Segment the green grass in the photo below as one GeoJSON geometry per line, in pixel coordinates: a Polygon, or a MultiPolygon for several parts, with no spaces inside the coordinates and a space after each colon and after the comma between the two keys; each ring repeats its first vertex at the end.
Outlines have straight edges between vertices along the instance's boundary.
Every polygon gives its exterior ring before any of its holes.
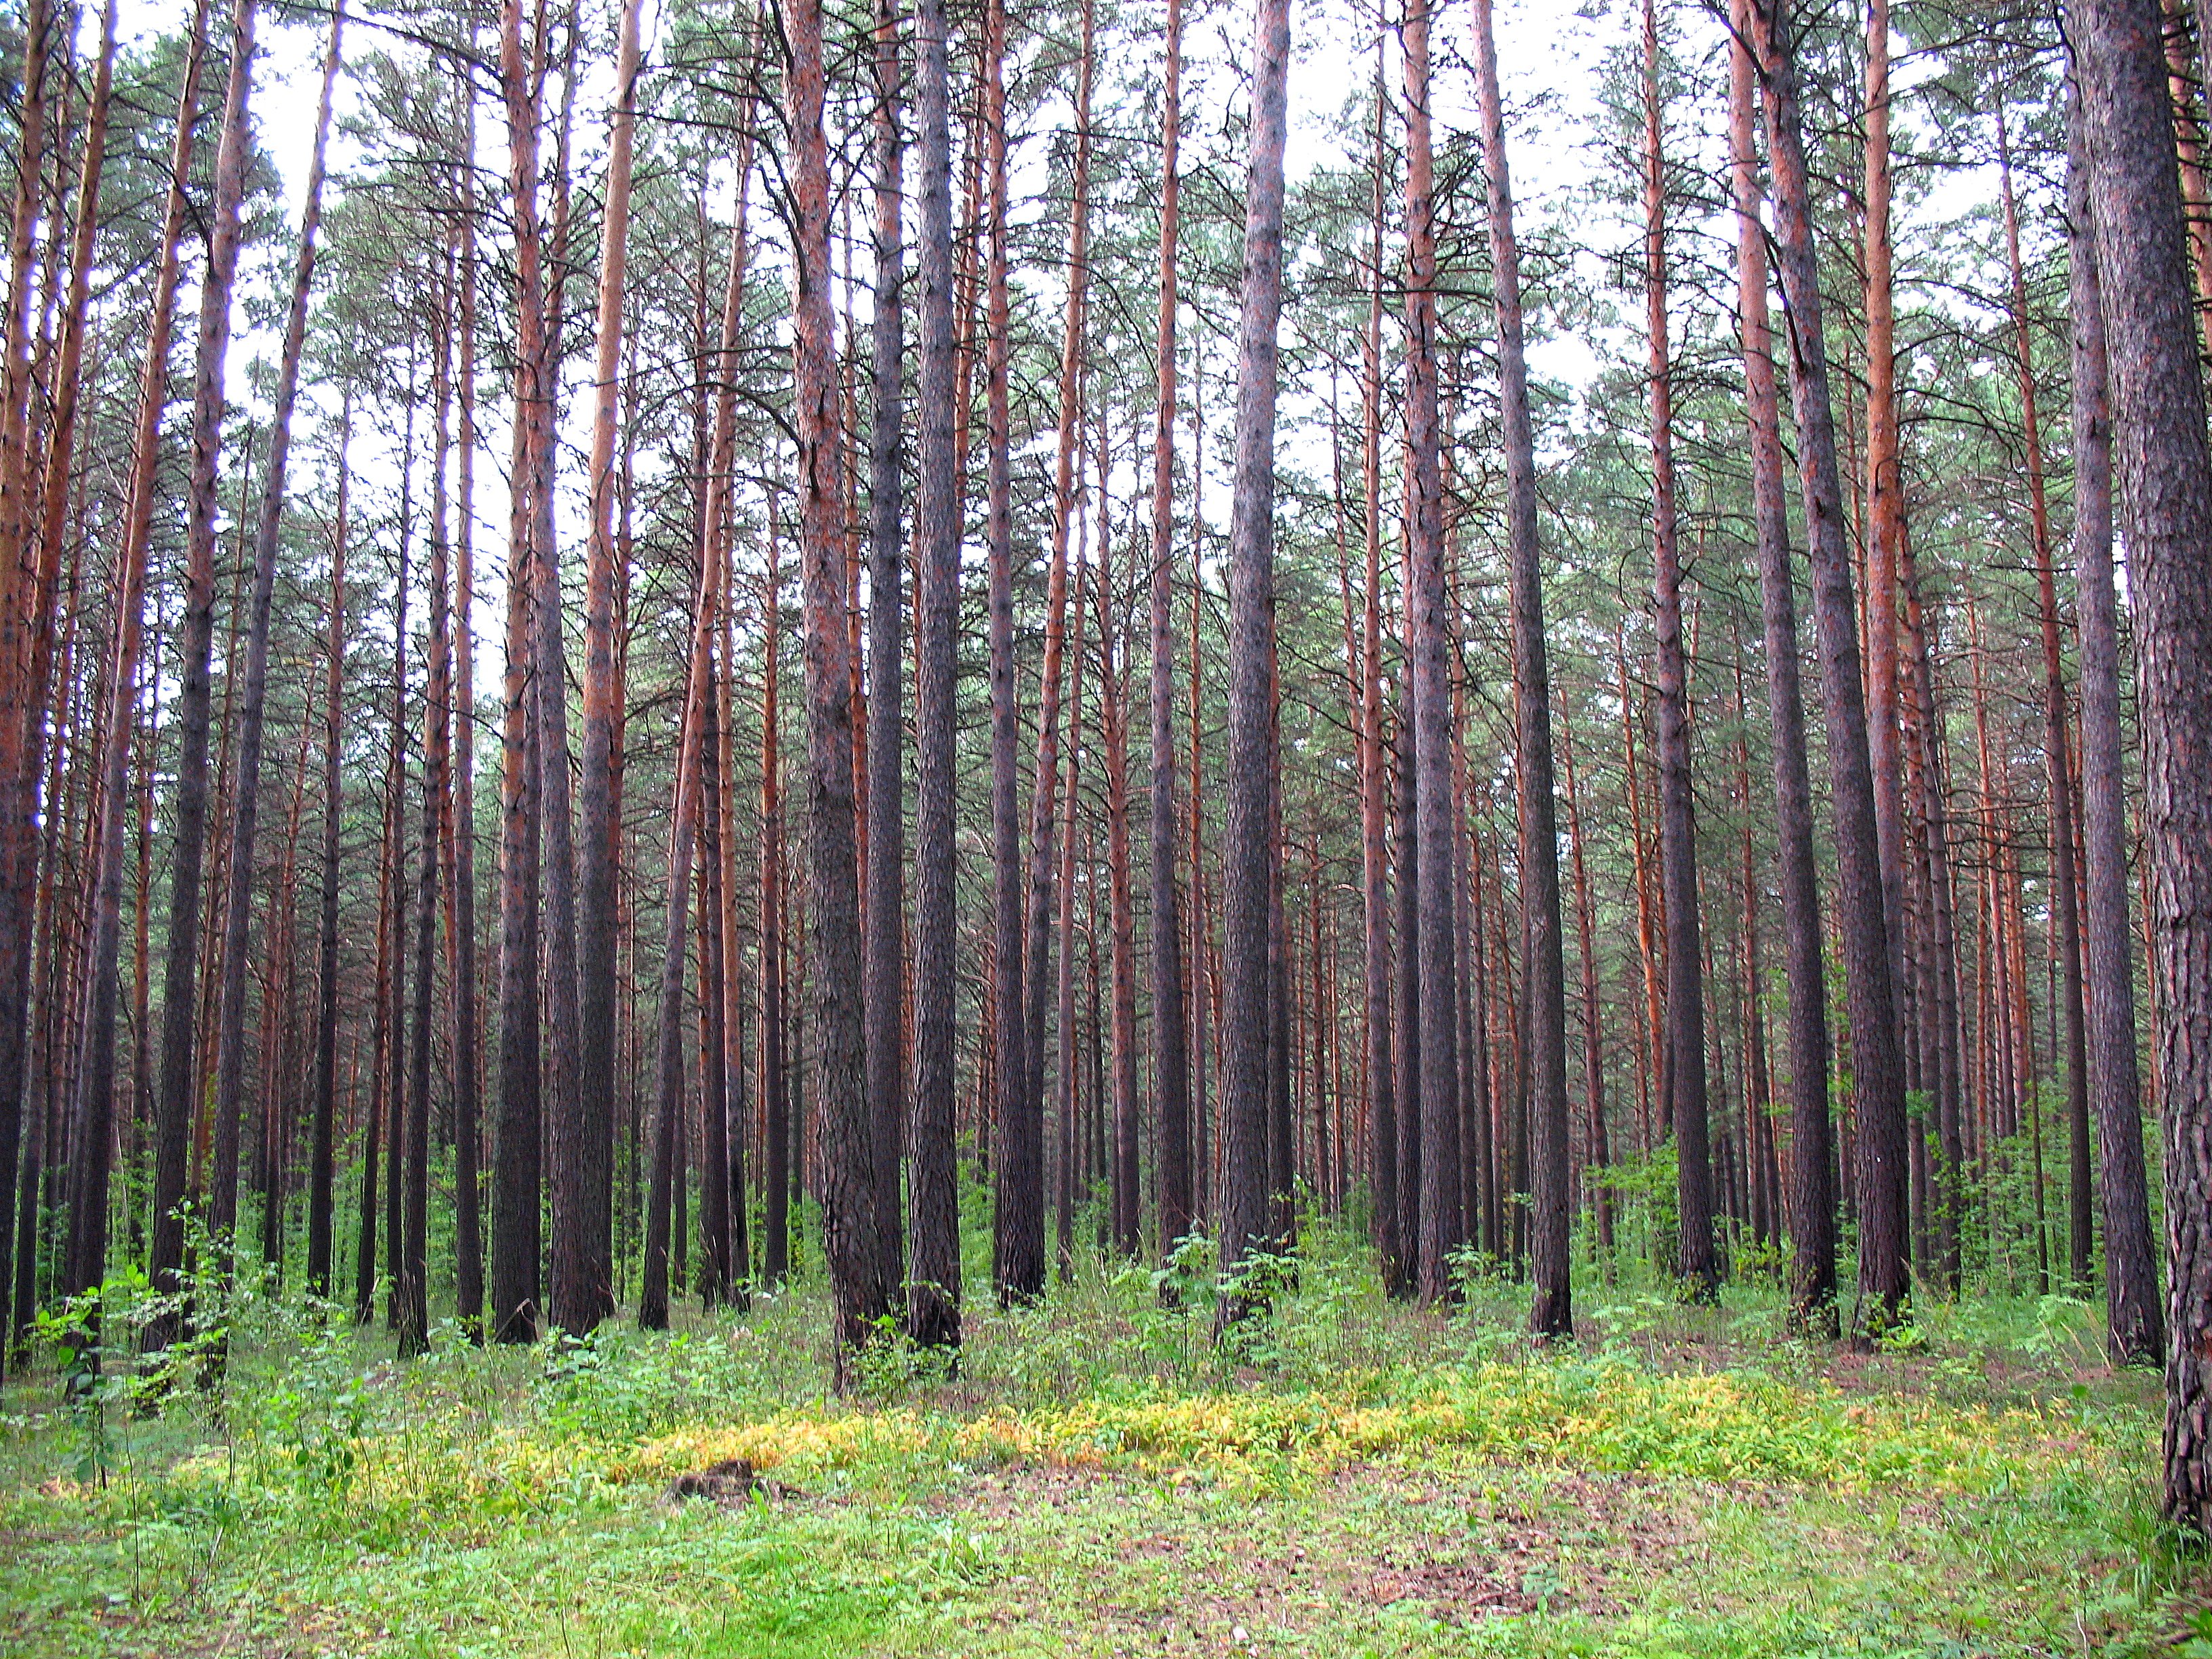
{"type": "Polygon", "coordinates": [[[1203,1306],[1162,1307],[1148,1271],[1088,1269],[1036,1309],[1006,1315],[971,1304],[958,1373],[893,1347],[870,1358],[853,1398],[827,1395],[823,1293],[813,1283],[660,1337],[611,1328],[587,1344],[480,1352],[443,1332],[428,1358],[397,1364],[386,1340],[282,1297],[242,1300],[220,1393],[180,1383],[157,1415],[70,1407],[51,1371],[9,1385],[0,1443],[0,1651],[9,1654],[681,1655],[1433,1654],[1698,1656],[2212,1654],[2197,1566],[2176,1555],[2155,1515],[2156,1378],[2110,1370],[2080,1303],[1983,1297],[1931,1306],[1890,1350],[1863,1356],[1786,1340],[1771,1287],[1732,1285],[1719,1308],[1680,1307],[1647,1281],[1582,1286],[1582,1342],[1555,1352],[1520,1337],[1521,1291],[1483,1279],[1449,1316],[1389,1304],[1352,1239],[1322,1230],[1267,1325],[1234,1357],[1212,1346],[1203,1306]],[[729,1508],[666,1498],[672,1476],[735,1454],[750,1457],[775,1486],[729,1508]]]}

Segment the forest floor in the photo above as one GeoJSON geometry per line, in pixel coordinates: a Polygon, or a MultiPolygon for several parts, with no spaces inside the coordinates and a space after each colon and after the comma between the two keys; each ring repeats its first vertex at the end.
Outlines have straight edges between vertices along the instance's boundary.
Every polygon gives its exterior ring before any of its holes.
{"type": "Polygon", "coordinates": [[[896,1348],[872,1357],[851,1396],[826,1395],[825,1299],[816,1282],[653,1338],[611,1327],[587,1343],[483,1352],[439,1331],[429,1357],[398,1364],[380,1324],[359,1331],[296,1298],[252,1297],[239,1308],[221,1389],[179,1384],[159,1415],[126,1410],[118,1381],[67,1400],[51,1369],[9,1383],[0,1422],[0,1653],[14,1655],[827,1656],[893,1655],[2212,1655],[2204,1571],[2175,1554],[2154,1505],[2158,1379],[2105,1364],[2091,1310],[2066,1297],[1930,1302],[1901,1339],[1872,1355],[1784,1340],[1778,1292],[1759,1281],[1732,1285],[1717,1309],[1678,1306],[1646,1278],[1581,1286],[1577,1345],[1540,1350],[1519,1335],[1522,1292],[1486,1279],[1449,1316],[1389,1304],[1350,1239],[1324,1231],[1241,1353],[1214,1348],[1204,1308],[1163,1306],[1150,1272],[1087,1270],[1036,1310],[1002,1315],[973,1297],[958,1375],[896,1348]],[[743,1458],[742,1470],[679,1497],[679,1477],[743,1458]]]}

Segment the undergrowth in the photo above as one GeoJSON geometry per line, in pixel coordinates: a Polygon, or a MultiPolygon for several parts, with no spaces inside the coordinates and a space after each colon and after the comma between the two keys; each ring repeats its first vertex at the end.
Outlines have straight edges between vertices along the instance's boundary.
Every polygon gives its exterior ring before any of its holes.
{"type": "Polygon", "coordinates": [[[218,1352],[149,1389],[127,1352],[144,1287],[110,1287],[100,1352],[83,1319],[52,1327],[50,1364],[9,1389],[0,1444],[0,1651],[44,1653],[1114,1652],[2009,1653],[2212,1651],[2212,1625],[2152,1503],[2155,1381],[2105,1364],[2091,1310],[2067,1297],[1923,1302],[1913,1324],[1863,1357],[1790,1339],[1771,1284],[1740,1279],[1714,1307],[1684,1306],[1629,1259],[1582,1285],[1579,1343],[1547,1348],[1521,1335],[1523,1289],[1470,1260],[1451,1313],[1390,1304],[1350,1231],[1321,1224],[1273,1273],[1267,1316],[1229,1350],[1211,1340],[1210,1255],[1196,1241],[1161,1269],[1091,1262],[1031,1309],[970,1305],[958,1364],[885,1335],[844,1399],[828,1395],[823,1293],[810,1279],[659,1335],[617,1326],[524,1349],[476,1349],[450,1323],[408,1364],[337,1308],[248,1282],[225,1306],[218,1352]],[[667,1500],[673,1476],[737,1456],[775,1480],[732,1508],[667,1500]]]}

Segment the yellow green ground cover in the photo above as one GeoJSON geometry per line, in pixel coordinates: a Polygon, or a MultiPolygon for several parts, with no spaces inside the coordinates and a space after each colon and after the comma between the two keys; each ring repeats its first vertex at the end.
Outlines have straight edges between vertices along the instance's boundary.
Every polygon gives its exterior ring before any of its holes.
{"type": "Polygon", "coordinates": [[[1679,1308],[1649,1287],[1588,1286],[1577,1345],[1538,1350],[1517,1335],[1518,1293],[1484,1281],[1448,1316],[1389,1305],[1347,1242],[1321,1237],[1266,1327],[1237,1354],[1212,1348],[1201,1310],[1161,1306],[1151,1274],[1091,1273],[1024,1313],[972,1308],[957,1374],[894,1346],[872,1358],[854,1395],[828,1396],[821,1294],[810,1284],[659,1337],[612,1328],[589,1342],[485,1353],[443,1331],[429,1358],[398,1364],[386,1336],[278,1296],[242,1301],[220,1387],[181,1382],[156,1413],[130,1411],[119,1382],[69,1400],[51,1370],[10,1381],[0,1443],[0,1652],[27,1655],[793,1655],[1235,1654],[1826,1655],[2212,1654],[2201,1571],[2160,1528],[2154,1500],[2156,1380],[2105,1365],[2089,1309],[2061,1298],[1923,1307],[1918,1325],[1872,1356],[1785,1340],[1771,1289],[1737,1285],[1717,1309],[1679,1308]],[[676,1477],[735,1457],[761,1476],[744,1498],[673,1498],[676,1477]]]}

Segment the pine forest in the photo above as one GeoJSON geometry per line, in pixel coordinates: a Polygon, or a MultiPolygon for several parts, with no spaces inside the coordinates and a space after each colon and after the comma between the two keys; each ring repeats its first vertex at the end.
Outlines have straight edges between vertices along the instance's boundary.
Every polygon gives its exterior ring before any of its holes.
{"type": "Polygon", "coordinates": [[[20,1655],[2212,1656],[2212,0],[0,0],[0,1651],[20,1655]]]}

